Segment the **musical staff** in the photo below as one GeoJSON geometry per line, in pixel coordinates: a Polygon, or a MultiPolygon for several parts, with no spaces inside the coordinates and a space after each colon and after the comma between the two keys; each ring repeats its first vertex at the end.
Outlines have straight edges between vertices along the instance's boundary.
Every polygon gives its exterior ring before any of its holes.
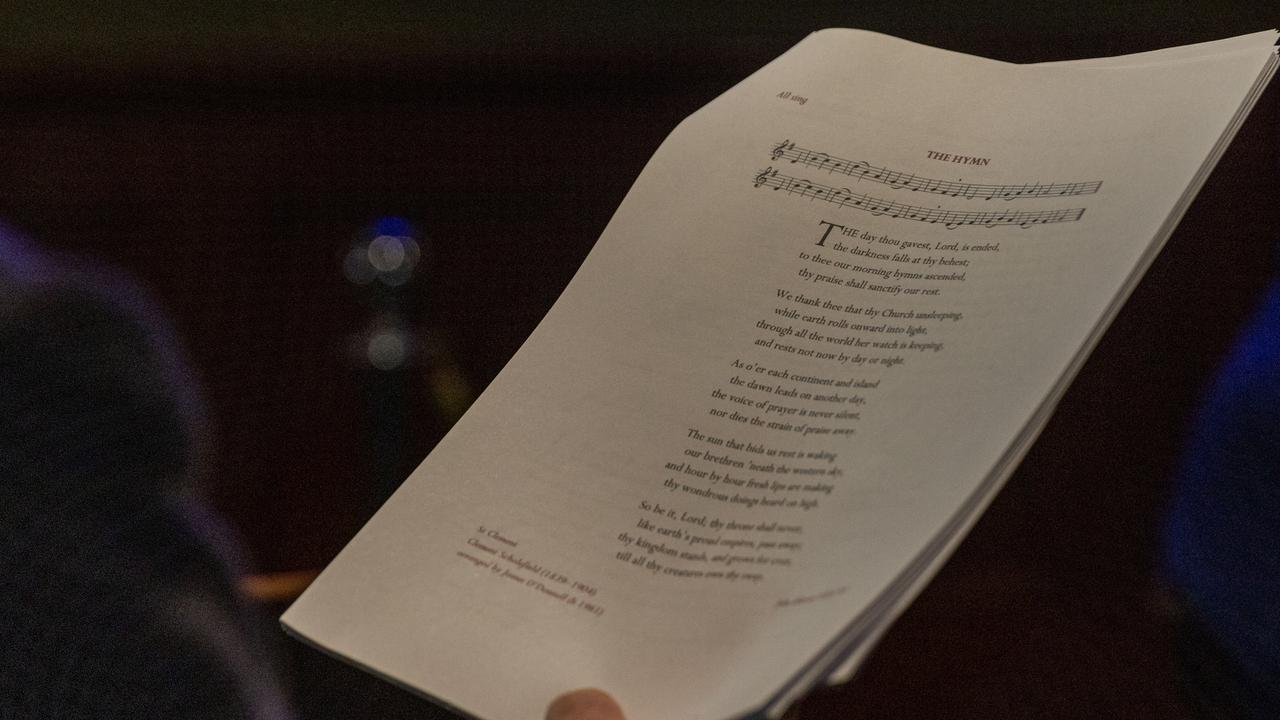
{"type": "Polygon", "coordinates": [[[1044,210],[963,211],[925,208],[877,198],[854,192],[848,188],[829,186],[782,174],[771,166],[754,175],[753,187],[765,187],[806,198],[832,203],[838,206],[859,209],[872,214],[913,220],[955,228],[962,226],[980,226],[984,227],[1015,226],[1026,228],[1043,224],[1078,221],[1084,213],[1084,208],[1044,210]]]}
{"type": "Polygon", "coordinates": [[[852,177],[860,182],[864,180],[884,184],[893,188],[970,199],[994,199],[1013,200],[1027,198],[1047,198],[1086,195],[1098,192],[1103,181],[1064,183],[995,184],[967,183],[927,178],[871,165],[865,162],[844,159],[821,152],[799,147],[789,140],[784,140],[773,147],[771,154],[774,161],[786,160],[793,164],[798,164],[852,177]]]}

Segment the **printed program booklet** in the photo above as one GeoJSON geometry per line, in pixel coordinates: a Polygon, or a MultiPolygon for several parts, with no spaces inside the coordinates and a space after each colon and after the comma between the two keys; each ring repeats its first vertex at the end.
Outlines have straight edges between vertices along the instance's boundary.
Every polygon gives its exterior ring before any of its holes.
{"type": "Polygon", "coordinates": [[[1117,58],[1028,65],[994,62],[854,29],[817,32],[683,121],[659,147],[558,302],[466,415],[282,618],[288,629],[307,642],[469,715],[486,720],[530,720],[561,692],[591,685],[613,693],[632,720],[775,718],[815,684],[847,678],[961,540],[1042,429],[1068,384],[1170,234],[1276,69],[1276,31],[1117,58]]]}

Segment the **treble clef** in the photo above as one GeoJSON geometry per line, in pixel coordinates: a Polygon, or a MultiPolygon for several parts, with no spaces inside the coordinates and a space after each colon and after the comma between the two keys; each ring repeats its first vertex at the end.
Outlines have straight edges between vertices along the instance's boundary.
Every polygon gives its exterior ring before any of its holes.
{"type": "Polygon", "coordinates": [[[767,183],[769,178],[777,174],[777,171],[770,166],[756,175],[754,180],[753,187],[759,187],[767,183]]]}
{"type": "Polygon", "coordinates": [[[786,152],[795,147],[794,143],[788,140],[784,140],[774,147],[771,154],[772,157],[775,161],[782,157],[786,152]]]}

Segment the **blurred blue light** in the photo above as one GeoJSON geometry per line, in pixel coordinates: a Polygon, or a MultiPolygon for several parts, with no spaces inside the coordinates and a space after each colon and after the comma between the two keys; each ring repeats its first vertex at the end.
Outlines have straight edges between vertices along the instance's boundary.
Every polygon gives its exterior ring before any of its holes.
{"type": "Polygon", "coordinates": [[[375,235],[394,236],[413,236],[412,226],[406,218],[397,216],[385,216],[378,219],[374,225],[374,229],[375,235]]]}

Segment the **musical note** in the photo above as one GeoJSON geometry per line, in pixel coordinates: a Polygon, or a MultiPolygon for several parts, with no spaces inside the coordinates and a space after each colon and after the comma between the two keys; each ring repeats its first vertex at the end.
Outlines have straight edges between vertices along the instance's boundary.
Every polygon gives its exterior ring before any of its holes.
{"type": "Polygon", "coordinates": [[[824,185],[803,178],[785,175],[771,166],[754,175],[753,187],[763,187],[808,199],[828,202],[838,206],[859,209],[874,215],[908,219],[953,228],[964,226],[998,227],[1003,226],[1031,227],[1043,224],[1078,221],[1084,214],[1085,208],[1045,210],[964,211],[914,206],[855,192],[849,188],[824,185]]]}
{"type": "Polygon", "coordinates": [[[781,157],[787,152],[795,148],[794,144],[787,140],[786,139],[773,148],[772,155],[775,160],[779,159],[781,157]]]}
{"type": "Polygon", "coordinates": [[[969,183],[927,178],[871,165],[864,161],[838,158],[823,152],[798,147],[791,140],[785,140],[772,147],[771,155],[774,161],[786,160],[791,163],[815,168],[835,174],[847,175],[859,181],[866,180],[888,185],[893,188],[970,199],[1002,199],[1008,201],[1027,198],[1040,198],[1074,196],[1098,193],[1103,181],[1043,184],[1037,183],[1016,185],[969,183]]]}

